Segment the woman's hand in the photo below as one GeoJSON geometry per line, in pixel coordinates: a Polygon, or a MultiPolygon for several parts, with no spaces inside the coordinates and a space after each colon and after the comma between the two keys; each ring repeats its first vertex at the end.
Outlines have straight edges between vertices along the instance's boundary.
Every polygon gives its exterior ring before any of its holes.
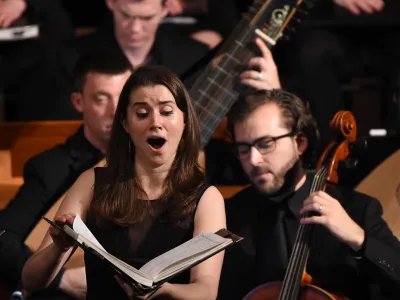
{"type": "Polygon", "coordinates": [[[157,292],[151,292],[148,294],[141,296],[135,295],[135,293],[132,287],[123,280],[120,276],[116,275],[114,277],[121,287],[125,292],[130,299],[138,299],[149,300],[160,295],[164,293],[165,286],[168,284],[164,284],[155,291],[157,292]]]}
{"type": "MultiPolygon", "coordinates": [[[[52,226],[50,226],[49,233],[55,245],[57,245],[60,249],[64,250],[68,250],[74,243],[73,241],[67,234],[52,226]]],[[[55,224],[62,228],[66,225],[72,227],[76,215],[68,212],[68,214],[64,214],[56,217],[54,221],[55,224]]]]}

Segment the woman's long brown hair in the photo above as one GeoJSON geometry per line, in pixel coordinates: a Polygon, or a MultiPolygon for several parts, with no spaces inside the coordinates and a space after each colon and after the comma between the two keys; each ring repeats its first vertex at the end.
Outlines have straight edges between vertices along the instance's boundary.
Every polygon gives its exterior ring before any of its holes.
{"type": "Polygon", "coordinates": [[[132,92],[141,87],[160,85],[167,87],[174,97],[178,108],[184,113],[185,127],[175,159],[165,180],[163,197],[164,207],[169,217],[178,223],[194,212],[199,191],[204,187],[204,175],[198,164],[198,157],[200,149],[200,131],[198,123],[189,95],[180,79],[166,68],[159,66],[145,66],[136,70],[127,81],[121,93],[113,124],[108,148],[106,169],[102,170],[105,175],[101,183],[96,181],[96,192],[91,203],[89,214],[95,218],[98,225],[108,221],[124,226],[142,221],[152,213],[149,201],[140,200],[138,195],[144,194],[134,170],[135,148],[128,133],[124,130],[122,123],[127,119],[127,110],[132,92]]]}

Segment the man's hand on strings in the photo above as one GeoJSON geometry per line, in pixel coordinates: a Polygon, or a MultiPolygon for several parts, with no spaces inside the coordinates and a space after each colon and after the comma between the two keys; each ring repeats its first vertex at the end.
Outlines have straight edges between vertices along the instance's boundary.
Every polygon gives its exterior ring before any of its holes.
{"type": "Polygon", "coordinates": [[[261,52],[261,56],[251,58],[248,65],[249,70],[242,72],[240,76],[242,83],[252,87],[260,90],[263,89],[267,90],[272,89],[277,89],[281,88],[277,67],[272,56],[272,54],[268,48],[265,44],[260,38],[256,38],[255,42],[261,52]],[[258,69],[254,70],[251,69],[258,69]]]}
{"type": "Polygon", "coordinates": [[[380,11],[383,9],[384,5],[384,1],[382,0],[334,0],[335,4],[342,7],[346,9],[355,15],[359,15],[362,12],[369,14],[380,11]]]}
{"type": "Polygon", "coordinates": [[[163,284],[155,293],[151,294],[151,293],[141,296],[139,296],[135,295],[135,293],[134,289],[119,276],[117,275],[114,276],[114,277],[121,287],[125,292],[127,296],[131,299],[138,299],[149,300],[154,298],[164,293],[165,286],[168,284],[163,284]]]}
{"type": "Polygon", "coordinates": [[[319,191],[314,193],[313,193],[303,202],[303,206],[299,213],[303,214],[309,212],[317,212],[317,215],[303,218],[299,221],[304,224],[319,224],[324,226],[335,236],[340,240],[348,245],[356,251],[360,249],[365,239],[365,232],[359,225],[352,220],[338,201],[323,191],[319,191]]]}
{"type": "Polygon", "coordinates": [[[23,14],[26,9],[27,5],[25,0],[0,0],[0,28],[6,28],[8,27],[23,14]]]}
{"type": "MultiPolygon", "coordinates": [[[[64,232],[50,225],[49,229],[49,233],[54,242],[57,246],[63,250],[68,250],[72,245],[73,247],[74,243],[72,239],[64,232]]],[[[70,213],[68,214],[64,214],[56,217],[54,221],[55,224],[62,228],[66,225],[72,227],[74,220],[76,215],[74,214],[70,213]]]]}

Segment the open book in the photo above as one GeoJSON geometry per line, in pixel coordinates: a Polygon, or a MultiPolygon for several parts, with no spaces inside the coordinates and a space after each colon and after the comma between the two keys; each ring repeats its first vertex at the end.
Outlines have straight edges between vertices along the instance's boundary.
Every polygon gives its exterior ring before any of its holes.
{"type": "Polygon", "coordinates": [[[183,271],[191,268],[228,247],[244,239],[223,228],[215,233],[208,232],[203,233],[153,259],[139,269],[134,268],[106,251],[96,239],[78,215],[76,215],[72,228],[66,224],[62,229],[47,218],[43,217],[48,223],[69,235],[75,242],[80,247],[85,251],[89,251],[108,263],[126,282],[130,283],[133,287],[142,292],[148,292],[154,290],[162,284],[183,271]]]}

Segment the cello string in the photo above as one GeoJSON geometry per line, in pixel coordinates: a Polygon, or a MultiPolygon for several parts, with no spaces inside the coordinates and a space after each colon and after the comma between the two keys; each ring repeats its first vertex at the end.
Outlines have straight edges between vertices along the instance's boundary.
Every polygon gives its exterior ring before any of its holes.
{"type": "MultiPolygon", "coordinates": [[[[295,270],[293,271],[291,288],[289,289],[290,297],[285,299],[297,299],[298,291],[300,287],[300,283],[303,276],[303,272],[304,272],[309,253],[309,243],[311,230],[313,229],[312,225],[300,224],[301,228],[300,229],[302,234],[302,238],[297,254],[297,264],[295,264],[295,270]]],[[[326,169],[321,169],[321,172],[319,172],[317,180],[314,181],[315,184],[313,186],[310,193],[317,191],[322,189],[324,184],[324,178],[323,174],[326,173],[326,169]]],[[[308,217],[311,213],[307,213],[303,216],[308,217]]]]}
{"type": "MultiPolygon", "coordinates": [[[[306,261],[308,257],[309,248],[308,243],[309,238],[309,234],[306,230],[312,229],[308,226],[306,228],[304,224],[300,224],[300,227],[296,238],[295,245],[288,268],[282,288],[282,298],[279,299],[297,299],[297,293],[299,286],[297,283],[301,280],[305,266],[306,261]],[[289,294],[290,298],[286,295],[289,294]]],[[[314,192],[322,189],[324,185],[324,180],[326,172],[326,168],[321,168],[316,174],[311,186],[310,190],[310,194],[314,192]]],[[[303,216],[307,216],[310,214],[307,213],[303,216]]]]}
{"type": "MultiPolygon", "coordinates": [[[[312,230],[314,227],[314,225],[301,224],[302,226],[303,238],[300,250],[300,255],[298,252],[298,258],[299,262],[296,267],[295,273],[295,277],[296,281],[294,281],[291,289],[292,295],[291,299],[297,299],[298,290],[300,286],[298,284],[302,277],[305,270],[306,264],[308,257],[310,248],[309,243],[311,236],[312,230]]],[[[313,190],[314,191],[322,190],[324,186],[324,179],[328,171],[324,168],[321,173],[316,183],[313,190]]],[[[307,213],[306,216],[310,216],[310,213],[307,213]]]]}
{"type": "MultiPolygon", "coordinates": [[[[287,299],[287,295],[288,293],[292,293],[291,288],[293,280],[297,273],[295,269],[296,266],[298,262],[299,251],[300,253],[302,249],[298,249],[301,247],[301,243],[303,232],[303,228],[300,223],[300,227],[297,233],[295,241],[293,250],[290,258],[288,267],[283,283],[281,291],[280,299],[287,299]]],[[[316,174],[311,186],[310,191],[313,191],[315,187],[316,181],[319,177],[320,176],[320,172],[319,170],[316,174]]]]}
{"type": "MultiPolygon", "coordinates": [[[[301,251],[301,242],[304,231],[302,224],[300,224],[300,227],[297,234],[295,242],[288,268],[283,284],[282,291],[282,298],[280,299],[288,299],[287,294],[293,294],[292,288],[294,280],[297,274],[296,269],[296,265],[298,264],[298,260],[299,254],[301,251]]],[[[312,185],[310,191],[312,192],[315,187],[316,181],[319,177],[319,171],[318,171],[312,183],[312,185]]]]}

